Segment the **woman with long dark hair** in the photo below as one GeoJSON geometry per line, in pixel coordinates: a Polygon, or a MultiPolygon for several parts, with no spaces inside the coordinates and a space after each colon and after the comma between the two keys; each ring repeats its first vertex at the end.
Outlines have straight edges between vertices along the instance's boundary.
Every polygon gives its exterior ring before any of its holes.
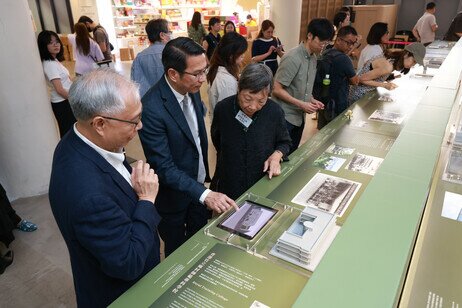
{"type": "Polygon", "coordinates": [[[205,36],[206,36],[206,32],[202,23],[201,18],[201,13],[197,11],[193,13],[193,16],[190,25],[188,28],[188,37],[190,38],[200,45],[202,45],[202,42],[205,36]]]}
{"type": "Polygon", "coordinates": [[[211,59],[210,64],[209,71],[207,75],[207,80],[209,87],[208,93],[210,106],[210,110],[212,115],[216,104],[223,99],[236,94],[237,90],[239,70],[239,66],[243,60],[243,56],[248,46],[247,40],[242,36],[233,31],[224,35],[221,41],[215,51],[211,59]]]}
{"type": "Polygon", "coordinates": [[[56,33],[52,31],[44,30],[38,36],[37,41],[40,55],[42,62],[44,73],[50,89],[52,109],[59,126],[60,136],[63,137],[76,121],[69,104],[68,99],[68,92],[72,82],[68,70],[60,63],[63,59],[63,46],[61,41],[56,33]]]}
{"type": "Polygon", "coordinates": [[[278,37],[273,36],[275,26],[273,22],[269,20],[264,20],[261,25],[259,33],[256,40],[253,42],[252,49],[252,62],[259,62],[264,64],[268,66],[271,70],[274,76],[278,68],[277,56],[281,57],[284,55],[284,51],[283,46],[281,42],[278,37]]]}
{"type": "Polygon", "coordinates": [[[90,36],[88,29],[84,23],[76,23],[74,27],[75,34],[68,35],[68,39],[73,48],[73,52],[75,60],[75,72],[77,76],[82,75],[89,72],[95,68],[95,63],[103,60],[104,56],[99,46],[90,36]]]}

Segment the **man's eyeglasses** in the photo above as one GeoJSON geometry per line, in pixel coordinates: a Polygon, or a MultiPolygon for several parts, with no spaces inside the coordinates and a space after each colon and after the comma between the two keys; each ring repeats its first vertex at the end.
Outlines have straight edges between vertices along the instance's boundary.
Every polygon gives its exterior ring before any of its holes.
{"type": "Polygon", "coordinates": [[[357,40],[353,42],[349,41],[339,37],[340,40],[344,42],[350,47],[355,46],[358,42],[357,40]]]}
{"type": "Polygon", "coordinates": [[[201,78],[199,77],[206,77],[207,73],[208,75],[209,69],[210,68],[207,68],[203,70],[198,73],[192,73],[184,71],[183,73],[193,76],[198,80],[201,78]]]}
{"type": "Polygon", "coordinates": [[[102,116],[101,117],[105,119],[118,121],[121,122],[128,123],[134,125],[134,127],[137,127],[141,121],[141,115],[140,115],[137,121],[124,120],[122,119],[112,117],[102,116]]]}

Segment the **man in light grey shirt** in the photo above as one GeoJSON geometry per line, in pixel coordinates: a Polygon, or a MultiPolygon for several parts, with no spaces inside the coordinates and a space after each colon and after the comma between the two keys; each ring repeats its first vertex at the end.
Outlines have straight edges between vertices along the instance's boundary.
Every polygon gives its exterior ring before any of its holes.
{"type": "Polygon", "coordinates": [[[436,8],[436,4],[433,2],[429,2],[426,6],[426,11],[422,17],[418,20],[412,31],[414,35],[417,39],[419,41],[426,46],[432,43],[435,39],[435,33],[438,27],[435,16],[436,8]]]}
{"type": "Polygon", "coordinates": [[[170,41],[172,33],[169,29],[168,21],[164,19],[153,19],[148,22],[145,28],[150,44],[151,45],[139,53],[137,55],[133,62],[131,70],[131,79],[140,85],[140,96],[143,97],[146,92],[155,84],[157,83],[164,73],[164,68],[162,62],[162,52],[166,43],[170,41]]]}
{"type": "Polygon", "coordinates": [[[319,101],[312,97],[312,91],[316,73],[316,65],[317,57],[332,38],[334,33],[334,28],[330,21],[324,18],[318,18],[311,21],[308,26],[306,41],[291,50],[284,55],[275,76],[274,81],[273,99],[279,104],[284,111],[287,127],[292,140],[292,144],[289,154],[297,149],[301,139],[305,122],[305,113],[314,113],[319,109],[323,109],[324,105],[319,101]]]}

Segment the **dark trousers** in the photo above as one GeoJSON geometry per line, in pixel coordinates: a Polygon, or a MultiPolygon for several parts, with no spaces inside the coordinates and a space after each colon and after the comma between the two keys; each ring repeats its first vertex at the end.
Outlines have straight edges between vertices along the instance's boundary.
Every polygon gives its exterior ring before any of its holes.
{"type": "Polygon", "coordinates": [[[10,243],[14,240],[14,236],[12,230],[20,223],[21,219],[16,213],[12,207],[7,196],[5,191],[2,185],[0,183],[0,242],[2,242],[8,247],[10,243]]]}
{"type": "Polygon", "coordinates": [[[73,114],[68,100],[64,100],[64,101],[57,103],[52,103],[52,109],[59,126],[60,136],[61,138],[66,134],[69,129],[71,129],[76,120],[73,114]]]}
{"type": "Polygon", "coordinates": [[[160,236],[164,242],[165,246],[165,256],[167,257],[203,227],[207,224],[207,221],[210,216],[210,212],[205,205],[201,205],[190,203],[185,211],[170,213],[172,212],[167,213],[159,211],[159,213],[162,218],[159,224],[158,229],[160,236]]]}
{"type": "Polygon", "coordinates": [[[304,127],[305,125],[304,120],[302,123],[300,127],[294,125],[286,121],[286,123],[287,129],[292,140],[292,144],[289,151],[288,155],[289,155],[297,149],[300,143],[303,132],[304,127]]]}

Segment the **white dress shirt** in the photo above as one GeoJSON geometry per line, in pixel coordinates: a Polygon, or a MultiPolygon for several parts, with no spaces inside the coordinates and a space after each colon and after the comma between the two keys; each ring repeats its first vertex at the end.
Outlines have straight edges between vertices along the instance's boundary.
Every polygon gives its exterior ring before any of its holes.
{"type": "Polygon", "coordinates": [[[74,124],[73,130],[79,138],[92,148],[99,154],[112,166],[116,169],[129,184],[133,187],[131,180],[131,176],[128,170],[123,163],[125,159],[125,155],[124,152],[117,153],[108,151],[98,146],[92,142],[80,133],[76,127],[76,124],[74,124]]]}
{"type": "MultiPolygon", "coordinates": [[[[183,112],[183,103],[182,103],[186,96],[189,101],[191,100],[187,92],[185,96],[178,92],[173,88],[169,82],[168,78],[165,76],[166,81],[173,93],[178,102],[179,106],[183,112]]],[[[197,149],[201,152],[201,146],[199,133],[198,128],[198,124],[197,117],[193,117],[194,123],[194,127],[196,131],[197,132],[192,132],[192,134],[196,142],[197,149]]],[[[202,194],[199,199],[200,203],[204,204],[205,199],[211,190],[210,189],[206,189],[202,194]]],[[[187,105],[192,109],[193,114],[195,114],[194,106],[191,102],[187,105]]],[[[203,183],[205,179],[197,179],[199,183],[200,182],[203,183]]],[[[203,157],[202,153],[200,153],[200,157],[203,157]]]]}

